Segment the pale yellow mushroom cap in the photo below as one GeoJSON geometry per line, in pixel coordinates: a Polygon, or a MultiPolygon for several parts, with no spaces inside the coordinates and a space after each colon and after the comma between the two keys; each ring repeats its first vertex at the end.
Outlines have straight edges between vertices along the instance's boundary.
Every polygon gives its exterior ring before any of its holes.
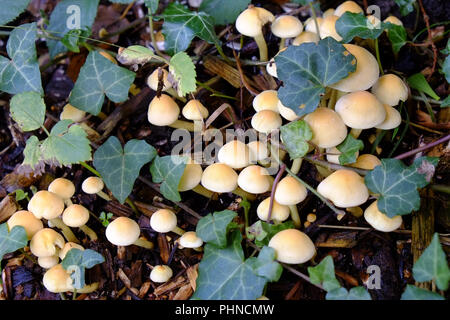
{"type": "Polygon", "coordinates": [[[202,186],[211,191],[220,193],[227,192],[231,192],[236,189],[237,185],[238,178],[238,174],[229,166],[223,163],[215,163],[208,166],[204,171],[202,176],[201,181],[202,186]]]}
{"type": "MultiPolygon", "coordinates": [[[[157,91],[158,87],[158,85],[159,69],[157,68],[151,73],[147,79],[147,84],[152,90],[157,91]]],[[[168,71],[164,69],[161,69],[162,74],[163,86],[162,90],[165,91],[171,88],[172,84],[168,81],[168,71]]]]}
{"type": "Polygon", "coordinates": [[[330,200],[337,206],[343,208],[359,206],[367,201],[369,194],[363,178],[353,171],[345,169],[340,169],[331,174],[318,185],[317,190],[321,195],[330,200]]]}
{"type": "Polygon", "coordinates": [[[25,230],[28,239],[30,240],[39,230],[43,229],[43,224],[41,220],[36,218],[31,212],[25,210],[21,210],[14,213],[7,221],[7,223],[9,230],[16,226],[22,226],[25,230]]]}
{"type": "Polygon", "coordinates": [[[46,289],[51,292],[56,293],[60,293],[64,292],[73,291],[74,288],[72,284],[72,280],[69,273],[63,268],[61,264],[57,264],[51,268],[44,274],[43,279],[43,283],[46,289]]]}
{"type": "Polygon", "coordinates": [[[329,86],[329,87],[345,92],[353,92],[357,91],[366,90],[373,86],[378,79],[379,75],[379,67],[376,59],[369,51],[362,47],[356,45],[350,44],[344,44],[344,46],[356,59],[356,70],[352,72],[345,78],[341,80],[336,83],[329,86]]]}
{"type": "Polygon", "coordinates": [[[373,170],[376,166],[381,165],[381,161],[375,156],[371,154],[363,154],[358,157],[356,162],[352,164],[349,165],[356,168],[358,168],[368,170],[373,170]]]}
{"type": "Polygon", "coordinates": [[[48,228],[44,228],[37,232],[32,238],[30,242],[30,250],[35,256],[40,257],[47,257],[56,255],[60,249],[64,248],[65,241],[62,235],[52,229],[48,228]]]}
{"type": "Polygon", "coordinates": [[[269,174],[267,170],[263,167],[256,165],[250,165],[241,171],[238,177],[238,184],[240,188],[250,193],[255,194],[260,194],[269,191],[270,187],[270,182],[268,178],[269,174]]]}
{"type": "Polygon", "coordinates": [[[321,148],[326,148],[333,147],[339,145],[343,141],[344,141],[347,135],[347,128],[344,123],[341,117],[334,111],[328,108],[320,107],[313,112],[306,115],[304,119],[310,127],[313,133],[313,137],[310,141],[314,144],[321,148]]]}
{"type": "Polygon", "coordinates": [[[251,122],[252,127],[257,131],[263,133],[269,133],[273,130],[278,129],[282,124],[282,119],[278,113],[270,110],[263,110],[258,112],[252,117],[251,122]]]}
{"type": "Polygon", "coordinates": [[[317,34],[317,33],[306,31],[304,31],[294,39],[292,44],[295,46],[298,46],[304,43],[312,43],[310,42],[316,43],[320,40],[317,34]]]}
{"type": "Polygon", "coordinates": [[[194,188],[200,183],[203,171],[201,166],[190,159],[189,159],[182,176],[180,179],[178,186],[178,191],[182,192],[190,190],[194,188]]]}
{"type": "Polygon", "coordinates": [[[140,228],[137,222],[127,217],[118,217],[118,218],[109,223],[106,229],[105,234],[109,242],[115,245],[120,246],[127,246],[131,245],[139,238],[140,232],[140,228]]]}
{"type": "Polygon", "coordinates": [[[288,107],[286,107],[279,101],[277,106],[279,114],[285,119],[289,121],[293,121],[297,119],[298,117],[294,110],[288,107]]]}
{"type": "Polygon", "coordinates": [[[263,8],[257,7],[249,7],[240,14],[236,20],[235,26],[239,33],[246,36],[253,37],[260,35],[262,32],[262,28],[266,23],[274,21],[275,17],[271,12],[263,8]]]}
{"type": "Polygon", "coordinates": [[[276,259],[282,263],[293,264],[299,264],[304,263],[308,261],[315,255],[316,251],[314,244],[308,236],[304,233],[296,229],[287,229],[277,233],[273,236],[269,242],[268,246],[274,249],[276,253],[276,259]]]}
{"type": "Polygon", "coordinates": [[[191,120],[197,120],[199,121],[205,119],[209,116],[209,112],[207,108],[198,100],[194,99],[188,101],[182,110],[182,114],[186,119],[191,120]]]}
{"type": "MultiPolygon", "coordinates": [[[[310,31],[308,32],[316,33],[317,34],[318,32],[316,28],[315,22],[313,18],[311,17],[305,21],[305,31],[310,31]]],[[[319,27],[319,29],[324,19],[321,17],[317,17],[317,19],[316,20],[319,27]]]]}
{"type": "Polygon", "coordinates": [[[305,199],[307,195],[307,191],[305,187],[301,183],[291,176],[289,175],[279,181],[276,188],[275,193],[275,200],[280,204],[289,206],[290,205],[295,205],[301,202],[305,199]]]}
{"type": "Polygon", "coordinates": [[[150,277],[151,281],[158,283],[162,283],[166,282],[172,277],[173,273],[172,269],[169,266],[165,265],[158,265],[153,268],[153,269],[150,274],[150,277]]]}
{"type": "MultiPolygon", "coordinates": [[[[289,208],[288,206],[279,204],[278,202],[274,200],[273,203],[272,211],[271,215],[271,219],[274,220],[282,222],[289,218],[290,213],[289,208]]],[[[269,197],[260,202],[260,203],[257,208],[257,212],[258,218],[264,221],[267,221],[268,217],[270,202],[270,197],[269,197]]]]}
{"type": "Polygon", "coordinates": [[[281,38],[292,38],[297,36],[303,31],[303,26],[301,22],[297,17],[289,15],[283,15],[276,18],[273,22],[271,26],[271,30],[274,35],[281,38]]]}
{"type": "Polygon", "coordinates": [[[276,64],[274,58],[271,58],[267,64],[266,67],[267,74],[268,73],[273,77],[277,78],[277,69],[276,64]]]}
{"type": "Polygon", "coordinates": [[[64,203],[63,199],[56,194],[45,190],[39,191],[33,196],[28,204],[28,211],[32,212],[36,218],[40,219],[44,218],[50,220],[60,216],[64,209],[64,203]]]}
{"type": "Polygon", "coordinates": [[[402,21],[398,18],[394,16],[391,15],[387,17],[384,21],[384,23],[391,23],[399,26],[403,26],[403,25],[402,21]]]}
{"type": "Polygon", "coordinates": [[[339,17],[335,15],[332,15],[322,19],[324,20],[322,22],[320,25],[320,37],[323,39],[327,37],[331,37],[335,39],[337,41],[341,41],[342,37],[337,33],[335,26],[336,22],[339,18],[339,17]]]}
{"type": "Polygon", "coordinates": [[[368,15],[367,18],[370,24],[375,28],[381,28],[381,20],[376,17],[377,16],[372,15],[368,15]]]}
{"type": "Polygon", "coordinates": [[[203,240],[199,237],[197,236],[196,232],[192,231],[188,231],[183,234],[179,239],[180,244],[182,247],[189,248],[197,248],[202,246],[203,244],[203,240]]]}
{"type": "Polygon", "coordinates": [[[150,103],[148,109],[148,121],[152,124],[156,126],[167,126],[175,122],[178,118],[180,110],[177,104],[170,96],[163,94],[159,98],[155,96],[150,103]]]}
{"type": "Polygon", "coordinates": [[[220,148],[218,154],[218,158],[219,162],[224,163],[234,169],[240,169],[249,165],[250,163],[250,150],[246,144],[238,140],[234,140],[227,143],[220,148]]]}
{"type": "Polygon", "coordinates": [[[249,149],[250,159],[250,163],[255,163],[258,161],[262,161],[268,158],[269,157],[269,153],[268,149],[267,144],[260,141],[253,141],[246,144],[249,149]]]}
{"type": "Polygon", "coordinates": [[[398,105],[400,101],[406,101],[408,98],[408,88],[401,78],[393,74],[386,74],[381,76],[373,86],[371,91],[377,98],[381,102],[390,106],[394,106],[398,105]]]}
{"type": "Polygon", "coordinates": [[[157,232],[162,233],[166,233],[172,231],[177,225],[177,218],[175,214],[172,210],[166,209],[160,209],[155,212],[152,215],[150,219],[150,224],[151,228],[157,232]]]}
{"type": "Polygon", "coordinates": [[[62,219],[65,224],[70,227],[80,227],[84,225],[88,222],[89,218],[89,212],[84,206],[77,204],[73,204],[71,205],[65,209],[62,215],[62,219]]]}
{"type": "Polygon", "coordinates": [[[104,187],[104,183],[102,179],[98,177],[92,176],[85,179],[82,184],[82,191],[88,194],[95,194],[102,190],[104,187]]]}
{"type": "Polygon", "coordinates": [[[334,14],[335,15],[339,17],[346,12],[358,13],[362,13],[364,12],[363,10],[356,2],[352,1],[346,1],[341,4],[335,9],[334,14]]]}
{"type": "Polygon", "coordinates": [[[258,112],[262,110],[270,110],[275,112],[279,112],[277,106],[279,101],[276,90],[265,90],[258,94],[253,100],[253,108],[258,112]]]}
{"type": "Polygon", "coordinates": [[[72,181],[69,180],[64,178],[58,178],[54,180],[53,180],[48,187],[48,191],[55,193],[63,199],[69,199],[74,195],[75,191],[75,187],[72,181]]]}
{"type": "MultiPolygon", "coordinates": [[[[340,154],[341,156],[341,152],[335,147],[331,147],[333,148],[327,148],[326,150],[327,156],[326,154],[327,161],[331,163],[340,164],[339,159],[340,154]]],[[[359,151],[355,151],[356,157],[359,155],[359,151]]]]}
{"type": "Polygon", "coordinates": [[[60,114],[60,120],[71,120],[74,122],[79,122],[85,117],[86,113],[87,112],[78,109],[69,104],[67,104],[63,107],[63,111],[60,114]]]}
{"type": "Polygon", "coordinates": [[[382,123],[386,117],[386,111],[382,103],[372,94],[366,91],[360,91],[347,94],[338,99],[335,106],[335,110],[340,116],[345,124],[349,127],[357,129],[367,129],[375,127],[382,123]]]}
{"type": "Polygon", "coordinates": [[[401,226],[402,222],[402,216],[398,215],[392,218],[389,217],[385,214],[380,211],[377,206],[378,201],[374,201],[364,212],[364,217],[367,222],[375,229],[379,231],[386,232],[391,232],[397,229],[401,226]]]}
{"type": "Polygon", "coordinates": [[[58,264],[59,262],[59,258],[56,254],[55,256],[43,257],[38,257],[38,264],[41,268],[45,269],[49,269],[58,264]]]}
{"type": "Polygon", "coordinates": [[[331,8],[328,9],[324,12],[323,12],[322,16],[325,18],[331,15],[334,15],[335,11],[335,9],[331,8]]]}
{"type": "Polygon", "coordinates": [[[386,116],[384,121],[380,124],[376,126],[377,129],[390,130],[395,128],[399,126],[401,122],[401,116],[399,111],[390,105],[385,104],[383,105],[384,107],[386,112],[386,116]]]}
{"type": "Polygon", "coordinates": [[[66,242],[64,246],[59,252],[59,257],[62,261],[63,260],[68,252],[72,249],[77,249],[83,251],[84,249],[82,246],[76,243],[72,242],[66,242]]]}

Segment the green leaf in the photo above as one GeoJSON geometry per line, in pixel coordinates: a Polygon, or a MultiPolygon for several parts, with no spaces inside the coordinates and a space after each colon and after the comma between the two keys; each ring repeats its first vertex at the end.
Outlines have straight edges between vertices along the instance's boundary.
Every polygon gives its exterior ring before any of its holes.
{"type": "Polygon", "coordinates": [[[150,168],[151,173],[153,182],[157,183],[161,183],[160,190],[163,196],[167,199],[173,201],[180,201],[181,197],[178,191],[178,186],[185,169],[188,157],[178,156],[167,156],[161,157],[157,156],[150,168]]]}
{"type": "Polygon", "coordinates": [[[252,264],[253,270],[255,274],[266,279],[271,282],[278,281],[281,276],[283,269],[281,265],[274,260],[276,260],[275,255],[275,249],[265,246],[264,246],[258,255],[257,259],[248,259],[252,264]]]}
{"type": "Polygon", "coordinates": [[[220,248],[224,248],[227,244],[227,228],[231,221],[237,216],[236,212],[229,210],[225,210],[223,211],[211,213],[204,217],[199,220],[196,228],[196,232],[199,237],[205,242],[213,244],[220,248]]]}
{"type": "Polygon", "coordinates": [[[194,36],[196,36],[209,43],[214,44],[219,44],[218,38],[214,30],[214,25],[213,20],[209,15],[204,12],[191,11],[186,7],[178,3],[170,3],[164,11],[163,13],[164,23],[162,28],[162,32],[165,37],[166,50],[171,54],[181,51],[185,51],[189,46],[194,36]]]}
{"type": "Polygon", "coordinates": [[[428,83],[423,74],[419,73],[417,73],[407,78],[407,81],[411,88],[413,88],[419,91],[421,91],[427,94],[431,97],[436,100],[440,100],[440,98],[434,91],[428,83]]]}
{"type": "Polygon", "coordinates": [[[247,8],[251,1],[252,0],[234,0],[231,6],[229,0],[203,0],[199,8],[199,10],[207,13],[213,18],[215,25],[225,25],[229,23],[233,23],[237,18],[240,13],[247,8]]]}
{"type": "Polygon", "coordinates": [[[355,71],[356,64],[352,64],[354,57],[350,54],[345,55],[346,50],[343,45],[330,37],[326,37],[317,44],[313,43],[304,43],[299,46],[290,46],[284,51],[275,56],[275,60],[277,67],[278,78],[283,81],[283,85],[278,91],[278,96],[284,106],[289,107],[295,111],[298,117],[316,110],[321,97],[325,91],[325,87],[337,82],[347,76],[351,72],[355,71]]]}
{"type": "Polygon", "coordinates": [[[13,0],[15,1],[7,0],[0,0],[0,7],[3,8],[0,12],[0,25],[5,25],[13,20],[18,16],[24,11],[25,11],[27,7],[31,0],[13,0]]]}
{"type": "Polygon", "coordinates": [[[328,292],[326,296],[326,300],[371,300],[371,297],[367,290],[363,287],[359,286],[358,287],[354,287],[349,290],[351,291],[347,291],[347,289],[343,288],[335,289],[331,291],[328,292]]]}
{"type": "Polygon", "coordinates": [[[401,297],[401,300],[445,300],[445,298],[437,293],[432,292],[428,290],[416,287],[417,286],[407,284],[406,288],[401,297]]]}
{"type": "Polygon", "coordinates": [[[381,21],[378,26],[372,25],[364,14],[360,13],[345,12],[336,22],[335,27],[338,34],[343,38],[342,42],[346,43],[350,42],[354,37],[358,37],[364,39],[375,39],[379,37],[384,30],[383,28],[383,24],[381,21]]]}
{"type": "Polygon", "coordinates": [[[397,159],[381,159],[381,165],[377,166],[365,176],[365,182],[367,186],[372,192],[380,195],[378,201],[378,209],[391,218],[397,215],[403,215],[408,214],[414,210],[418,210],[420,206],[420,197],[417,188],[422,188],[428,184],[434,172],[434,168],[437,164],[439,158],[421,157],[414,161],[412,165],[408,167],[403,164],[403,162],[397,159]]]}
{"type": "Polygon", "coordinates": [[[79,53],[80,51],[79,46],[79,42],[84,42],[84,37],[88,37],[90,35],[90,31],[85,31],[78,29],[73,29],[66,33],[60,40],[63,45],[68,49],[73,52],[79,53]]]}
{"type": "Polygon", "coordinates": [[[449,107],[450,105],[450,95],[448,96],[443,100],[442,101],[441,105],[439,106],[442,108],[449,107]]]}
{"type": "Polygon", "coordinates": [[[277,224],[270,224],[264,221],[259,220],[246,229],[246,233],[249,240],[255,240],[255,244],[260,247],[266,246],[274,235],[283,230],[295,228],[295,227],[292,221],[288,221],[283,223],[277,224]]]}
{"type": "Polygon", "coordinates": [[[334,262],[331,256],[326,256],[316,267],[308,267],[308,275],[309,273],[311,283],[323,286],[326,291],[332,291],[341,287],[340,283],[338,281],[335,276],[334,262]]]}
{"type": "Polygon", "coordinates": [[[141,168],[155,157],[156,151],[153,147],[142,140],[131,140],[127,142],[123,149],[119,141],[115,136],[111,136],[107,141],[100,146],[94,154],[94,158],[93,162],[94,166],[99,172],[108,188],[119,201],[122,204],[131,192],[135,181],[139,175],[141,168]]]}
{"type": "Polygon", "coordinates": [[[446,47],[440,51],[442,53],[446,55],[450,54],[450,38],[447,42],[446,47]]]}
{"type": "Polygon", "coordinates": [[[298,121],[291,122],[285,125],[280,127],[281,137],[282,141],[286,148],[289,153],[291,159],[294,159],[302,157],[308,152],[309,146],[308,142],[312,137],[312,132],[308,124],[303,120],[296,120],[298,121]]]}
{"type": "Polygon", "coordinates": [[[416,0],[394,0],[397,5],[398,5],[400,9],[400,14],[401,12],[402,16],[405,16],[414,11],[414,4],[416,0]]]}
{"type": "MultiPolygon", "coordinates": [[[[56,37],[62,38],[69,32],[76,29],[85,30],[90,30],[97,14],[97,11],[99,0],[61,0],[56,6],[52,12],[50,18],[50,22],[47,31],[56,37]],[[78,22],[79,23],[79,27],[74,28],[78,22]]],[[[47,41],[51,58],[53,58],[58,54],[66,52],[67,48],[61,41],[49,39],[47,41]]],[[[89,36],[90,32],[86,34],[89,36]]]]}
{"type": "Polygon", "coordinates": [[[10,110],[12,118],[17,122],[19,126],[22,131],[31,131],[35,130],[39,128],[43,125],[45,119],[45,115],[46,107],[44,101],[41,97],[39,93],[35,92],[25,92],[16,95],[11,98],[10,103],[10,110]]]}
{"type": "Polygon", "coordinates": [[[388,23],[383,24],[386,26],[387,30],[388,37],[392,45],[392,49],[396,55],[400,50],[407,42],[407,34],[405,28],[401,26],[394,24],[388,22],[388,23]]]}
{"type": "Polygon", "coordinates": [[[104,57],[96,51],[89,52],[89,54],[85,63],[81,69],[78,78],[70,95],[69,103],[79,109],[90,113],[96,115],[100,113],[104,100],[105,95],[112,101],[117,103],[122,102],[128,99],[128,91],[135,78],[135,73],[116,65],[104,57]]]}
{"type": "Polygon", "coordinates": [[[169,70],[175,81],[174,87],[176,88],[179,96],[184,96],[189,93],[196,92],[196,73],[195,66],[192,61],[190,57],[184,52],[179,52],[170,59],[169,70]]]}
{"type": "Polygon", "coordinates": [[[91,250],[92,249],[81,250],[74,248],[69,250],[64,258],[61,263],[63,268],[67,270],[74,271],[75,268],[80,272],[72,272],[71,277],[73,280],[73,284],[76,289],[82,289],[85,285],[85,269],[89,269],[96,265],[104,262],[105,260],[103,256],[95,251],[91,250]]]}
{"type": "Polygon", "coordinates": [[[3,258],[5,254],[11,253],[26,246],[28,242],[28,240],[25,229],[21,226],[14,226],[9,232],[8,229],[9,229],[7,223],[0,224],[0,263],[3,258]]]}
{"type": "Polygon", "coordinates": [[[121,64],[126,65],[142,65],[146,63],[151,61],[154,56],[154,51],[149,48],[143,46],[137,45],[133,45],[118,51],[117,59],[121,64]]]}
{"type": "Polygon", "coordinates": [[[40,141],[39,140],[36,136],[32,136],[27,140],[25,148],[23,152],[24,155],[24,159],[22,165],[27,165],[34,169],[41,159],[40,141]]]}
{"type": "Polygon", "coordinates": [[[37,36],[36,29],[37,31],[36,23],[23,24],[13,30],[10,35],[7,45],[7,52],[11,60],[3,56],[0,56],[0,90],[12,94],[30,91],[34,91],[43,94],[40,71],[37,57],[35,43],[37,36]]]}
{"type": "Polygon", "coordinates": [[[443,63],[442,70],[448,83],[450,83],[450,56],[447,56],[443,63]]]}
{"type": "Polygon", "coordinates": [[[25,199],[26,197],[27,199],[28,193],[24,192],[22,189],[18,189],[14,191],[15,195],[15,199],[17,202],[25,199]]]}
{"type": "Polygon", "coordinates": [[[441,246],[438,233],[435,233],[430,244],[415,263],[413,269],[413,275],[415,280],[419,282],[424,282],[434,280],[438,288],[444,291],[448,289],[448,283],[450,280],[450,270],[447,261],[446,255],[441,246]]]}
{"type": "Polygon", "coordinates": [[[159,3],[159,0],[144,0],[144,3],[147,8],[148,8],[149,12],[149,13],[153,14],[157,11],[159,3]]]}
{"type": "Polygon", "coordinates": [[[339,155],[339,163],[342,165],[348,164],[356,162],[357,156],[358,151],[359,151],[363,150],[364,146],[364,144],[361,140],[355,139],[350,133],[346,138],[341,144],[337,146],[337,148],[341,153],[341,155],[339,155]]]}

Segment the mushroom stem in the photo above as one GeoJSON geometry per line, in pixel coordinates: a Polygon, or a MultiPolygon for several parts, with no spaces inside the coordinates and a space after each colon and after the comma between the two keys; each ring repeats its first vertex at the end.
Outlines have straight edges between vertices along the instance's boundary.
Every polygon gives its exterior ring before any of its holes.
{"type": "Polygon", "coordinates": [[[279,48],[280,51],[286,47],[286,38],[281,38],[279,48]]]}
{"type": "Polygon", "coordinates": [[[262,62],[268,61],[268,50],[267,46],[263,33],[260,34],[254,37],[254,39],[259,49],[260,59],[262,62]]]}
{"type": "Polygon", "coordinates": [[[107,201],[111,201],[112,200],[111,197],[108,196],[105,192],[101,191],[100,191],[96,193],[97,195],[107,201]]]}
{"type": "Polygon", "coordinates": [[[67,240],[67,241],[77,243],[77,244],[81,242],[76,238],[76,237],[69,227],[60,219],[62,218],[55,218],[48,221],[55,227],[61,230],[62,233],[67,240]]]}
{"type": "Polygon", "coordinates": [[[194,123],[181,120],[176,120],[176,121],[169,125],[169,127],[175,128],[178,129],[184,129],[194,133],[195,129],[194,123]]]}
{"type": "Polygon", "coordinates": [[[255,195],[249,193],[243,190],[239,187],[237,187],[232,193],[246,199],[250,201],[254,201],[256,199],[255,195]]]}
{"type": "Polygon", "coordinates": [[[183,97],[180,97],[174,88],[169,88],[164,91],[171,95],[174,99],[177,99],[183,102],[184,103],[186,103],[187,100],[183,97]]]}
{"type": "Polygon", "coordinates": [[[350,132],[351,135],[356,139],[358,138],[362,131],[362,129],[356,129],[352,128],[350,132]]]}
{"type": "Polygon", "coordinates": [[[80,289],[76,289],[76,292],[79,293],[84,294],[91,293],[97,290],[99,285],[99,283],[98,282],[94,282],[94,283],[87,285],[80,289]]]}
{"type": "Polygon", "coordinates": [[[290,215],[295,227],[298,228],[300,228],[301,224],[301,221],[298,212],[297,206],[295,205],[289,205],[290,213],[290,215]]]}
{"type": "Polygon", "coordinates": [[[294,159],[291,167],[291,171],[295,174],[299,174],[298,173],[300,169],[302,164],[303,158],[299,157],[301,158],[298,158],[294,159]]]}
{"type": "Polygon", "coordinates": [[[152,249],[154,248],[154,244],[151,242],[142,238],[138,238],[133,244],[134,245],[148,249],[152,249]]]}
{"type": "Polygon", "coordinates": [[[213,200],[217,200],[218,197],[217,194],[205,188],[201,185],[200,184],[198,185],[192,189],[191,190],[207,198],[209,198],[213,200]]]}
{"type": "Polygon", "coordinates": [[[64,199],[64,202],[66,206],[67,207],[71,206],[73,204],[71,200],[69,199],[64,199]]]}
{"type": "Polygon", "coordinates": [[[84,225],[80,227],[79,227],[81,231],[87,235],[90,239],[92,241],[96,241],[98,238],[96,233],[92,229],[85,225],[84,225]]]}
{"type": "Polygon", "coordinates": [[[173,232],[181,236],[186,232],[177,226],[172,230],[170,231],[173,232]]]}

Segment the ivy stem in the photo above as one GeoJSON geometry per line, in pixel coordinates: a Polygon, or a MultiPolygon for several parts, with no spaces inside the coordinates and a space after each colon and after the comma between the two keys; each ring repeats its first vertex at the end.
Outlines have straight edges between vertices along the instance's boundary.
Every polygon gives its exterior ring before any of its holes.
{"type": "Polygon", "coordinates": [[[55,218],[48,221],[57,228],[61,230],[62,233],[67,240],[67,241],[76,243],[80,243],[80,242],[76,237],[68,226],[59,218],[55,218]]]}
{"type": "Polygon", "coordinates": [[[319,25],[317,20],[317,16],[314,8],[312,2],[309,2],[309,6],[311,10],[311,14],[312,14],[316,29],[319,40],[321,38],[320,34],[319,25]]]}
{"type": "Polygon", "coordinates": [[[363,176],[367,174],[370,170],[360,169],[358,168],[345,166],[328,162],[324,160],[316,159],[312,156],[306,156],[305,159],[307,161],[325,168],[329,170],[338,170],[342,169],[351,170],[363,176]]]}
{"type": "Polygon", "coordinates": [[[299,174],[298,173],[300,170],[303,160],[303,158],[302,157],[294,159],[291,167],[291,171],[295,174],[299,174]]]}
{"type": "Polygon", "coordinates": [[[412,150],[399,155],[394,158],[400,160],[411,156],[416,154],[420,152],[431,148],[442,143],[446,142],[450,140],[450,134],[448,135],[443,137],[435,141],[425,145],[412,150]]]}
{"type": "Polygon", "coordinates": [[[375,47],[376,57],[379,67],[381,75],[384,75],[383,67],[382,66],[380,57],[379,46],[379,42],[377,37],[375,40],[375,47]]]}
{"type": "Polygon", "coordinates": [[[268,61],[268,50],[267,46],[263,33],[260,34],[254,37],[254,39],[259,49],[260,61],[268,61]]]}
{"type": "Polygon", "coordinates": [[[286,168],[286,166],[283,162],[283,164],[281,164],[280,168],[274,180],[272,187],[270,199],[269,206],[267,221],[268,222],[270,223],[271,219],[274,201],[274,197],[276,190],[276,188],[286,168]]]}
{"type": "Polygon", "coordinates": [[[149,9],[149,15],[148,13],[149,21],[150,34],[152,45],[157,55],[162,56],[162,54],[159,49],[156,43],[154,32],[153,23],[153,14],[152,14],[149,9]]]}

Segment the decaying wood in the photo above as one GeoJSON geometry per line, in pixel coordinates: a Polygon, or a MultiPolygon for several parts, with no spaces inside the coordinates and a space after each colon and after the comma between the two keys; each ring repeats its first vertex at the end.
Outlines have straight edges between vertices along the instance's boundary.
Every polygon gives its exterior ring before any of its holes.
{"type": "Polygon", "coordinates": [[[142,299],[144,298],[151,287],[151,282],[149,281],[145,281],[139,290],[138,297],[142,299]]]}
{"type": "Polygon", "coordinates": [[[193,292],[193,290],[190,284],[188,283],[180,288],[173,298],[172,300],[188,300],[191,296],[193,292]]]}
{"type": "Polygon", "coordinates": [[[187,267],[186,273],[191,286],[194,292],[196,289],[196,282],[198,275],[198,268],[199,264],[197,264],[188,268],[187,267]]]}
{"type": "Polygon", "coordinates": [[[160,256],[162,260],[166,265],[169,260],[170,256],[170,251],[168,242],[165,234],[163,234],[159,233],[158,236],[157,240],[159,249],[160,249],[160,256]]]}
{"type": "Polygon", "coordinates": [[[5,221],[15,213],[19,208],[19,207],[15,200],[13,196],[11,196],[7,195],[0,203],[0,223],[4,222],[5,221]]]}
{"type": "Polygon", "coordinates": [[[131,286],[131,282],[130,280],[125,273],[120,267],[117,273],[118,278],[122,281],[126,288],[130,290],[131,292],[137,296],[139,293],[139,291],[131,286]]]}
{"type": "Polygon", "coordinates": [[[321,234],[318,238],[315,243],[317,247],[322,247],[345,248],[353,248],[357,243],[357,238],[358,232],[339,232],[330,234],[323,240],[325,234],[321,234]]]}
{"type": "Polygon", "coordinates": [[[160,208],[153,206],[143,202],[137,201],[134,202],[134,203],[140,212],[149,217],[155,212],[160,209],[160,208]]]}
{"type": "MultiPolygon", "coordinates": [[[[241,78],[238,70],[228,64],[219,58],[214,56],[206,56],[203,60],[205,68],[214,74],[217,74],[229,83],[236,88],[240,88],[241,84],[241,78]]],[[[253,82],[247,77],[244,78],[248,83],[253,84],[253,82]]]]}
{"type": "Polygon", "coordinates": [[[182,286],[187,284],[187,283],[186,279],[182,276],[179,277],[172,281],[164,284],[158,287],[154,290],[154,294],[158,296],[164,294],[168,292],[179,288],[182,286]]]}

